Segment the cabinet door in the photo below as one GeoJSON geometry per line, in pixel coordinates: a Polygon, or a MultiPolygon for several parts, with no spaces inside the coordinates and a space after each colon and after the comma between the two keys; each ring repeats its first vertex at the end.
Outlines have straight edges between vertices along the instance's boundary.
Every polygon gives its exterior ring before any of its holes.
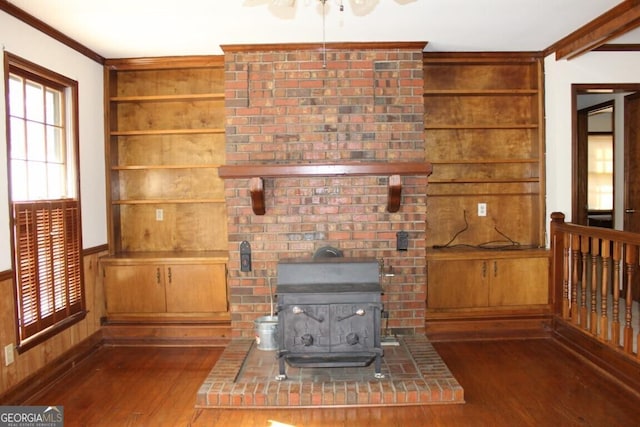
{"type": "Polygon", "coordinates": [[[526,305],[548,304],[548,258],[523,258],[521,259],[508,259],[491,261],[490,270],[491,280],[489,304],[493,306],[526,305]]]}
{"type": "Polygon", "coordinates": [[[428,290],[427,305],[428,309],[486,307],[488,304],[488,279],[487,262],[483,260],[434,260],[428,262],[428,290]]]}
{"type": "Polygon", "coordinates": [[[116,265],[104,267],[104,280],[106,304],[108,313],[162,313],[166,311],[165,296],[162,267],[155,265],[116,265]]]}
{"type": "Polygon", "coordinates": [[[166,266],[165,273],[167,308],[168,313],[200,313],[227,312],[226,271],[225,264],[184,265],[176,264],[166,266]]]}

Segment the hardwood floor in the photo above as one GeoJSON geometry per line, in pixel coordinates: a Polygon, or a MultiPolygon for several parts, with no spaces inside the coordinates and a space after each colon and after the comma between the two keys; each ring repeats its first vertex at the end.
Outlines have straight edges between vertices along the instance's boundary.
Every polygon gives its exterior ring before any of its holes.
{"type": "Polygon", "coordinates": [[[220,426],[246,427],[279,426],[276,422],[300,427],[319,426],[402,426],[626,426],[635,425],[640,417],[640,396],[624,388],[551,339],[528,340],[434,343],[436,348],[465,390],[466,404],[416,407],[268,410],[194,410],[195,393],[223,350],[216,348],[118,347],[103,347],[88,360],[79,365],[53,387],[26,403],[37,405],[64,405],[65,426],[220,426]]]}

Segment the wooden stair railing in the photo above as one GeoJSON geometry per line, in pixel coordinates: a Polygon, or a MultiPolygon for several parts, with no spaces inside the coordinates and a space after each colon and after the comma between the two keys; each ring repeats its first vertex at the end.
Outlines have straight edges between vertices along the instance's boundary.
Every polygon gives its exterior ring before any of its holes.
{"type": "Polygon", "coordinates": [[[640,245],[640,234],[595,227],[588,227],[564,222],[564,214],[556,212],[551,215],[551,235],[552,265],[551,282],[555,314],[565,322],[585,334],[590,336],[611,349],[634,359],[640,362],[640,353],[637,346],[640,341],[640,317],[637,298],[640,293],[639,249],[640,245]]]}

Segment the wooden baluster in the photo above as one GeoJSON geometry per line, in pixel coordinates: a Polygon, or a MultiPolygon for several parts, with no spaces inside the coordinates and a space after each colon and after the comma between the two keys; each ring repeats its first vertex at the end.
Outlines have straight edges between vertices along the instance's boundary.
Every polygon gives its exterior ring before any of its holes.
{"type": "Polygon", "coordinates": [[[621,242],[617,241],[614,241],[613,246],[613,252],[612,256],[613,262],[613,281],[612,314],[611,337],[611,341],[616,348],[620,346],[620,330],[619,307],[620,289],[621,259],[621,242]]]}
{"type": "Polygon", "coordinates": [[[579,321],[579,311],[577,297],[577,291],[580,284],[580,235],[572,235],[572,256],[573,260],[572,264],[571,303],[571,319],[573,323],[577,325],[579,321]]]}
{"type": "Polygon", "coordinates": [[[587,329],[588,324],[587,297],[587,280],[588,260],[589,246],[590,240],[588,236],[581,236],[581,246],[580,246],[582,262],[581,276],[580,303],[579,320],[578,324],[584,329],[587,329]]]}
{"type": "Polygon", "coordinates": [[[598,324],[597,303],[597,291],[598,287],[597,276],[597,270],[598,260],[600,253],[600,239],[596,238],[591,238],[591,284],[590,295],[591,293],[590,307],[589,330],[593,335],[597,335],[598,324]]]}
{"type": "Polygon", "coordinates": [[[569,319],[570,313],[569,279],[570,275],[569,269],[570,267],[570,235],[567,233],[563,233],[563,279],[562,302],[562,318],[566,320],[569,319]]]}
{"type": "Polygon", "coordinates": [[[636,268],[635,268],[637,257],[637,246],[628,243],[625,247],[625,259],[626,279],[627,277],[626,286],[625,311],[625,318],[624,333],[623,337],[624,341],[624,351],[630,355],[633,351],[633,339],[632,316],[632,286],[634,275],[636,268]]]}
{"type": "Polygon", "coordinates": [[[610,273],[610,264],[611,260],[610,256],[611,248],[611,241],[604,239],[602,243],[601,251],[602,255],[602,274],[600,290],[601,292],[601,305],[600,309],[601,311],[599,331],[599,337],[604,341],[608,341],[608,326],[609,322],[608,315],[608,306],[607,302],[608,298],[608,294],[610,273]]]}

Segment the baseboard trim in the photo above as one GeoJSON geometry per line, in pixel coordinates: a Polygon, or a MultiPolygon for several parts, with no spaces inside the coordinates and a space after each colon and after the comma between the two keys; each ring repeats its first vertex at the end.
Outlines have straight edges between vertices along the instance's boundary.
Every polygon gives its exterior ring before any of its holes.
{"type": "Polygon", "coordinates": [[[602,372],[616,380],[635,394],[640,396],[640,362],[632,357],[616,351],[604,343],[586,334],[572,324],[558,318],[553,321],[553,338],[559,343],[573,353],[581,357],[602,372]]]}
{"type": "Polygon", "coordinates": [[[52,361],[0,395],[0,401],[5,405],[22,405],[27,404],[40,393],[45,390],[72,368],[87,358],[101,347],[102,341],[102,333],[98,331],[93,334],[56,358],[52,361]]]}
{"type": "Polygon", "coordinates": [[[105,323],[102,327],[103,341],[105,345],[138,346],[175,346],[224,347],[231,341],[231,327],[229,322],[174,323],[118,322],[116,323],[105,323]]]}
{"type": "Polygon", "coordinates": [[[425,322],[425,333],[431,342],[495,340],[510,339],[524,339],[547,338],[551,337],[551,316],[546,314],[526,314],[522,315],[488,316],[462,315],[455,317],[427,318],[425,322]]]}

